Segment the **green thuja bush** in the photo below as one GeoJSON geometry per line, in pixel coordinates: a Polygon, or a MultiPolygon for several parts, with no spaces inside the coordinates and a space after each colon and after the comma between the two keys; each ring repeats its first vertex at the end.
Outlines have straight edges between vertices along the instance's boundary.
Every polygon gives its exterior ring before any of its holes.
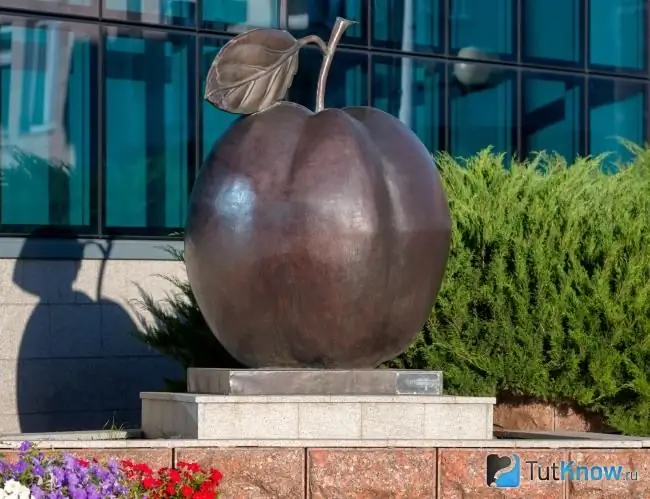
{"type": "Polygon", "coordinates": [[[603,158],[579,159],[571,166],[560,157],[542,154],[526,164],[513,163],[506,169],[503,159],[486,151],[460,164],[444,154],[438,158],[453,218],[452,247],[445,280],[429,320],[418,339],[407,352],[388,364],[395,367],[444,370],[446,392],[461,395],[491,395],[506,392],[553,401],[572,401],[586,409],[602,414],[607,423],[622,433],[650,434],[650,152],[637,149],[634,163],[620,166],[616,175],[602,173],[603,158]]]}
{"type": "MultiPolygon", "coordinates": [[[[569,401],[602,415],[608,425],[627,434],[650,434],[650,151],[635,149],[635,161],[619,167],[617,174],[604,174],[605,157],[579,159],[570,166],[560,157],[543,153],[524,163],[510,161],[487,150],[467,160],[455,160],[443,153],[437,159],[453,218],[452,247],[444,283],[426,326],[409,350],[385,366],[444,370],[446,393],[462,395],[495,395],[503,392],[557,402],[569,401]]],[[[186,283],[178,281],[178,296],[165,304],[151,300],[143,305],[159,322],[140,332],[141,339],[184,365],[223,366],[232,362],[209,332],[186,283]]]]}
{"type": "MultiPolygon", "coordinates": [[[[134,301],[138,314],[140,329],[133,332],[136,338],[163,355],[179,363],[183,368],[196,367],[240,368],[244,367],[228,354],[209,329],[199,309],[188,282],[175,277],[160,276],[171,288],[165,299],[155,298],[140,287],[139,291],[142,298],[134,301]]],[[[176,392],[184,392],[186,387],[186,379],[165,379],[167,389],[176,392]]],[[[171,248],[167,251],[174,258],[183,262],[183,252],[171,248]]]]}

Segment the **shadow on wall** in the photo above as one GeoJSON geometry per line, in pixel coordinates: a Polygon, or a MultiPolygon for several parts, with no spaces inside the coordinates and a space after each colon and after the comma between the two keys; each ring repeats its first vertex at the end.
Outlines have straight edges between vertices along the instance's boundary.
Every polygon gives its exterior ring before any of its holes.
{"type": "MultiPolygon", "coordinates": [[[[85,245],[69,233],[70,258],[66,260],[27,260],[33,255],[38,239],[53,235],[48,229],[39,229],[28,238],[22,247],[20,260],[16,263],[13,278],[15,284],[38,299],[25,326],[18,354],[16,380],[16,400],[21,432],[98,429],[116,425],[132,426],[139,424],[139,391],[160,389],[155,380],[160,378],[160,359],[137,342],[129,333],[137,326],[122,304],[101,297],[101,284],[104,265],[99,266],[96,300],[86,292],[74,288],[75,281],[80,273],[85,245]]],[[[62,237],[61,231],[57,229],[56,238],[62,237]]]]}

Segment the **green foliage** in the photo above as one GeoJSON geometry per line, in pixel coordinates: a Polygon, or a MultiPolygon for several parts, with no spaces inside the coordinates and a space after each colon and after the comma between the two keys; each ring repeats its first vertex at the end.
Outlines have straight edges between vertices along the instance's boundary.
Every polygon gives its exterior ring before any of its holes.
{"type": "Polygon", "coordinates": [[[635,163],[620,166],[616,175],[606,175],[601,168],[604,157],[579,159],[569,167],[561,157],[543,154],[524,164],[514,162],[506,169],[502,158],[485,151],[461,164],[444,155],[438,159],[453,218],[452,248],[445,280],[434,309],[420,337],[407,352],[388,364],[395,367],[443,369],[448,394],[493,395],[503,392],[537,397],[548,401],[574,401],[586,409],[601,413],[612,427],[628,434],[650,434],[650,167],[650,152],[637,149],[635,163]]]}
{"type": "MultiPolygon", "coordinates": [[[[141,299],[134,303],[140,310],[139,318],[140,330],[133,332],[137,338],[163,355],[180,363],[183,368],[198,367],[238,368],[243,366],[233,359],[217,340],[208,327],[199,309],[188,282],[167,276],[159,277],[171,284],[171,289],[164,300],[157,299],[140,288],[141,299]]],[[[180,392],[185,391],[185,380],[166,380],[169,391],[180,392]]],[[[183,253],[170,248],[169,253],[178,260],[183,261],[183,253]]]]}
{"type": "MultiPolygon", "coordinates": [[[[636,148],[634,163],[619,166],[617,174],[603,174],[606,157],[582,158],[569,166],[562,157],[541,153],[526,163],[510,162],[488,150],[461,162],[443,154],[437,158],[453,217],[452,247],[445,280],[429,320],[409,350],[384,366],[444,370],[446,393],[464,395],[494,395],[505,392],[557,402],[574,401],[587,410],[601,413],[609,425],[627,434],[650,434],[650,159],[650,151],[636,148]]],[[[186,366],[224,366],[229,358],[210,333],[201,316],[187,283],[173,282],[181,294],[164,304],[145,300],[144,307],[158,319],[158,325],[140,332],[141,339],[186,366]]]]}

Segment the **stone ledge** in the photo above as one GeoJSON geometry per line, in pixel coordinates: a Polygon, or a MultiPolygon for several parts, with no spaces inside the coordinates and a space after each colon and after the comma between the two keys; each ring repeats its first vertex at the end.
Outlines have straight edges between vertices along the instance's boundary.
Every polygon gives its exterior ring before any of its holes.
{"type": "Polygon", "coordinates": [[[76,431],[66,431],[54,432],[36,433],[10,434],[0,435],[0,441],[14,441],[21,442],[26,440],[33,441],[93,441],[121,440],[143,438],[143,432],[139,429],[121,429],[111,430],[109,429],[96,431],[92,430],[76,431]]]}
{"type": "Polygon", "coordinates": [[[301,396],[235,396],[163,393],[159,394],[142,393],[142,428],[147,438],[196,438],[200,440],[252,440],[273,442],[279,440],[301,440],[304,447],[310,447],[312,441],[339,441],[341,446],[351,442],[367,440],[392,440],[396,441],[428,439],[492,439],[492,410],[494,399],[433,396],[301,396]]]}
{"type": "Polygon", "coordinates": [[[495,428],[494,433],[495,437],[509,439],[546,439],[557,440],[561,439],[576,440],[596,440],[617,441],[621,440],[630,441],[642,441],[647,439],[645,437],[623,436],[618,434],[608,433],[583,432],[575,431],[555,431],[521,430],[499,429],[495,428]]]}
{"type": "MultiPolygon", "coordinates": [[[[413,440],[405,439],[343,440],[339,439],[333,440],[314,439],[307,442],[301,439],[266,440],[244,439],[155,439],[111,440],[58,440],[54,439],[32,440],[26,434],[24,440],[32,441],[38,447],[50,449],[141,449],[172,448],[176,449],[191,448],[230,448],[234,447],[251,448],[265,447],[280,448],[366,448],[448,448],[481,449],[485,448],[516,449],[650,449],[650,439],[640,440],[610,440],[562,439],[558,440],[540,439],[510,440],[500,439],[488,440],[484,439],[476,440],[419,439],[413,440]]],[[[22,440],[4,440],[0,439],[0,450],[18,449],[22,440]]]]}
{"type": "Polygon", "coordinates": [[[365,403],[436,404],[496,404],[496,397],[465,397],[437,395],[330,395],[213,395],[186,393],[156,392],[141,392],[140,396],[141,400],[157,400],[198,403],[217,403],[221,402],[236,403],[249,403],[260,404],[283,403],[289,402],[294,403],[346,403],[363,401],[365,403]]]}
{"type": "Polygon", "coordinates": [[[29,254],[24,251],[26,237],[2,237],[0,241],[0,259],[18,259],[57,260],[78,259],[78,245],[83,245],[83,259],[102,260],[108,259],[121,260],[156,260],[177,261],[169,252],[168,248],[183,250],[183,241],[164,239],[155,240],[145,239],[140,240],[112,239],[109,246],[107,239],[92,238],[66,239],[55,238],[49,239],[32,239],[29,254]]]}

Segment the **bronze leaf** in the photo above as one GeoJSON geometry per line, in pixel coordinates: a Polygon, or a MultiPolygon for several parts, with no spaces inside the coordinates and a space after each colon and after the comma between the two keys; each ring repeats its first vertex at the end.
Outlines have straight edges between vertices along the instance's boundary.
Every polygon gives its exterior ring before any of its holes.
{"type": "Polygon", "coordinates": [[[289,32],[275,29],[255,29],[240,35],[229,41],[216,56],[207,75],[204,98],[219,109],[238,114],[250,114],[261,111],[282,100],[290,86],[298,67],[298,53],[304,42],[295,39],[289,32]]]}

